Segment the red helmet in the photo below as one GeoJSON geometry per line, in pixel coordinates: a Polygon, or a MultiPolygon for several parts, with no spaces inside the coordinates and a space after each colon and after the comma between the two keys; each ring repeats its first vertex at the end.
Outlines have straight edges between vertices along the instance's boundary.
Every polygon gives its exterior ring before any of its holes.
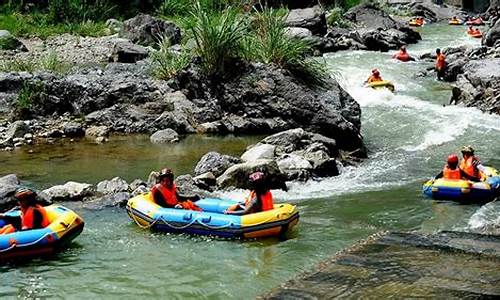
{"type": "Polygon", "coordinates": [[[456,154],[452,154],[450,155],[449,155],[447,159],[447,163],[451,165],[455,165],[459,163],[458,162],[459,160],[457,155],[456,154]]]}
{"type": "Polygon", "coordinates": [[[372,72],[373,75],[378,76],[380,75],[380,73],[378,69],[373,69],[372,72]]]}

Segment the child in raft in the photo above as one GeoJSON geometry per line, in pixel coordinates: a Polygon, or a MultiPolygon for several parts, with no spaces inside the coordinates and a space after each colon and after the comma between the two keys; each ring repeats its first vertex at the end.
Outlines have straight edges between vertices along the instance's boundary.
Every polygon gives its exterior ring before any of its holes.
{"type": "Polygon", "coordinates": [[[239,203],[231,206],[224,212],[225,214],[240,215],[255,213],[263,211],[272,210],[274,207],[272,195],[266,184],[265,179],[264,173],[260,172],[255,172],[250,175],[249,179],[252,190],[249,195],[244,202],[239,203]]]}

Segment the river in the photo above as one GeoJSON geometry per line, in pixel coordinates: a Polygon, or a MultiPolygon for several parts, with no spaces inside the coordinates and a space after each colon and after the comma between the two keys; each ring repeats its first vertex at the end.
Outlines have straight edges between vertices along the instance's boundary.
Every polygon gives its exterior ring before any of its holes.
{"type": "MultiPolygon", "coordinates": [[[[439,230],[467,230],[499,234],[500,220],[500,204],[491,203],[483,207],[425,200],[421,194],[421,185],[428,178],[439,173],[449,152],[458,152],[463,144],[473,144],[485,165],[500,167],[500,116],[484,114],[475,109],[447,105],[451,92],[449,85],[437,81],[432,77],[423,78],[414,76],[431,64],[422,62],[400,63],[393,61],[390,53],[355,51],[324,55],[333,75],[362,106],[362,133],[370,153],[369,158],[358,166],[343,168],[341,176],[305,183],[291,184],[288,192],[275,192],[278,200],[297,204],[301,215],[299,224],[288,240],[230,241],[212,238],[154,233],[142,230],[132,223],[123,209],[87,210],[76,204],[70,204],[86,221],[85,230],[70,247],[49,261],[35,260],[27,264],[0,266],[0,298],[64,298],[68,299],[125,298],[229,298],[250,299],[274,287],[338,251],[373,233],[384,230],[435,232],[439,230]],[[361,84],[374,67],[379,68],[383,77],[395,83],[397,93],[363,88],[361,84]]],[[[15,173],[32,185],[40,188],[63,183],[70,180],[94,183],[117,176],[127,179],[146,178],[150,170],[170,165],[177,174],[190,172],[199,158],[210,150],[236,155],[242,153],[246,146],[257,141],[261,137],[214,137],[192,136],[175,145],[158,146],[150,144],[147,136],[113,137],[109,143],[100,146],[89,142],[67,143],[33,147],[31,154],[27,149],[0,153],[1,174],[15,173]]],[[[417,55],[443,46],[480,43],[465,36],[465,28],[437,24],[420,28],[423,38],[419,44],[408,46],[410,54],[417,55]]],[[[244,190],[220,195],[227,197],[243,197],[244,190]]]]}

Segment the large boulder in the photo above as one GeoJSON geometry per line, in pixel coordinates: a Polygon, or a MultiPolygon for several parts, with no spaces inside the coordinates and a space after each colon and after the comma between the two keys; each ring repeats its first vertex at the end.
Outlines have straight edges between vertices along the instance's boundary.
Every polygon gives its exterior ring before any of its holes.
{"type": "Polygon", "coordinates": [[[19,179],[18,179],[17,175],[13,174],[10,174],[0,177],[0,185],[19,185],[20,183],[19,179]]]}
{"type": "Polygon", "coordinates": [[[63,125],[63,130],[64,134],[68,137],[81,137],[85,136],[85,131],[83,128],[82,124],[75,122],[68,122],[63,125]]]}
{"type": "Polygon", "coordinates": [[[144,14],[140,14],[135,17],[124,21],[120,31],[119,36],[128,39],[134,43],[146,46],[156,47],[161,38],[168,38],[171,45],[178,44],[181,39],[181,33],[180,28],[175,25],[174,23],[161,20],[155,18],[150,15],[144,14]]]}
{"type": "Polygon", "coordinates": [[[325,50],[333,51],[351,49],[355,50],[362,49],[366,49],[376,51],[387,51],[390,49],[398,49],[400,46],[418,42],[421,38],[420,34],[404,24],[394,19],[376,5],[369,3],[365,3],[354,7],[344,14],[344,18],[354,25],[355,31],[349,30],[341,30],[334,28],[326,35],[325,50]]]}
{"type": "Polygon", "coordinates": [[[174,130],[169,128],[161,130],[160,130],[156,132],[152,135],[150,136],[150,140],[152,143],[161,144],[170,143],[174,143],[179,141],[179,137],[178,133],[174,130]]]}
{"type": "Polygon", "coordinates": [[[219,122],[220,126],[213,126],[223,133],[259,134],[277,132],[298,127],[327,136],[336,140],[340,148],[354,150],[362,147],[362,139],[359,131],[361,124],[361,111],[358,103],[333,79],[326,79],[325,88],[319,88],[306,84],[293,74],[272,64],[252,64],[236,66],[232,70],[235,74],[228,74],[228,78],[221,83],[215,86],[213,82],[201,75],[197,68],[193,66],[177,75],[177,83],[184,91],[190,101],[196,105],[186,110],[191,120],[199,124],[210,122],[219,122]]]}
{"type": "Polygon", "coordinates": [[[181,200],[193,200],[191,201],[198,200],[202,196],[207,196],[206,191],[202,190],[199,186],[196,180],[190,175],[180,175],[175,178],[175,182],[177,189],[177,193],[181,200]]]}
{"type": "Polygon", "coordinates": [[[122,207],[126,206],[127,201],[131,198],[131,194],[128,192],[122,191],[116,193],[108,194],[90,201],[85,202],[83,206],[87,209],[97,210],[102,209],[109,207],[122,207]]]}
{"type": "Polygon", "coordinates": [[[494,25],[487,31],[482,40],[482,44],[488,46],[488,47],[492,47],[494,46],[496,42],[500,40],[500,19],[498,19],[494,25]]]}
{"type": "Polygon", "coordinates": [[[28,51],[28,50],[24,44],[12,35],[9,31],[5,30],[0,30],[0,50],[11,50],[28,51]]]}
{"type": "Polygon", "coordinates": [[[255,161],[242,163],[234,165],[225,171],[222,175],[217,178],[217,184],[221,189],[234,188],[251,189],[249,179],[249,175],[255,172],[259,171],[265,174],[268,187],[272,189],[287,189],[285,181],[287,177],[283,174],[274,160],[257,160],[255,161]]]}
{"type": "Polygon", "coordinates": [[[2,135],[0,132],[0,147],[5,147],[14,145],[13,141],[17,138],[24,138],[25,135],[31,132],[31,128],[23,121],[15,121],[7,128],[6,132],[2,135]]]}
{"type": "Polygon", "coordinates": [[[82,200],[86,197],[93,196],[95,191],[94,188],[91,184],[81,183],[70,181],[62,185],[54,186],[43,191],[48,196],[51,201],[77,201],[82,200]]]}
{"type": "Polygon", "coordinates": [[[236,164],[241,162],[240,159],[227,155],[223,155],[217,152],[211,152],[207,153],[200,159],[196,165],[193,173],[197,176],[210,172],[217,177],[224,173],[227,169],[236,164]]]}
{"type": "Polygon", "coordinates": [[[123,179],[119,177],[115,177],[110,180],[105,180],[98,183],[96,187],[96,191],[103,194],[112,194],[122,192],[128,192],[131,190],[127,182],[123,179]]]}
{"type": "Polygon", "coordinates": [[[149,53],[145,47],[128,42],[123,42],[115,44],[110,60],[115,62],[128,63],[135,63],[148,57],[149,53]]]}
{"type": "Polygon", "coordinates": [[[500,58],[488,58],[486,59],[469,61],[464,66],[465,73],[458,76],[458,79],[453,88],[452,93],[451,103],[456,104],[460,103],[466,106],[476,107],[486,112],[500,114],[500,83],[500,58]]]}
{"type": "Polygon", "coordinates": [[[275,157],[275,150],[276,146],[268,144],[262,144],[249,148],[246,152],[241,155],[241,159],[244,161],[253,161],[261,159],[274,159],[275,157]]]}
{"type": "Polygon", "coordinates": [[[327,30],[327,26],[326,22],[325,13],[318,5],[313,7],[306,8],[300,9],[294,9],[290,10],[285,22],[286,26],[291,27],[296,27],[305,28],[309,30],[314,34],[319,35],[324,35],[327,30]]]}

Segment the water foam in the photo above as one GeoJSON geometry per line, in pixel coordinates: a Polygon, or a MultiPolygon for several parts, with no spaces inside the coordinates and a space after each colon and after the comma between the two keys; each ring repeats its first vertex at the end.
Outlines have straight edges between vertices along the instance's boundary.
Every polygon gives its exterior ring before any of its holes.
{"type": "Polygon", "coordinates": [[[491,234],[500,235],[500,202],[490,202],[479,209],[471,216],[465,229],[470,231],[475,232],[486,234],[491,234]]]}

